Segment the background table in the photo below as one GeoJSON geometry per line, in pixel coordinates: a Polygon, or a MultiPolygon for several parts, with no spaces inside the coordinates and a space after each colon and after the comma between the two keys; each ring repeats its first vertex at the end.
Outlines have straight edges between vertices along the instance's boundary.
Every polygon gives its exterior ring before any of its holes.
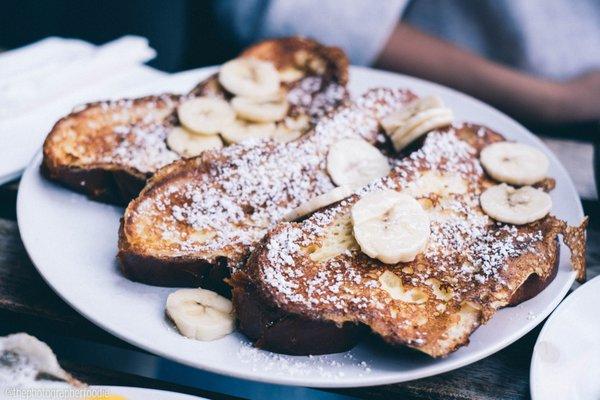
{"type": "MultiPolygon", "coordinates": [[[[48,342],[55,350],[63,366],[79,378],[91,384],[136,386],[172,390],[215,399],[244,398],[303,398],[310,397],[328,399],[353,398],[386,399],[392,398],[413,399],[516,399],[529,398],[529,369],[532,350],[541,325],[507,348],[487,358],[463,368],[437,376],[406,383],[375,387],[338,390],[323,390],[286,387],[248,382],[191,369],[149,354],[113,337],[83,318],[67,305],[48,287],[34,268],[21,243],[16,220],[16,200],[18,180],[0,187],[0,335],[24,331],[48,342]]],[[[581,195],[591,199],[583,201],[585,211],[591,218],[588,233],[588,278],[600,274],[600,219],[596,216],[600,211],[600,204],[597,200],[592,165],[592,146],[570,140],[545,139],[572,174],[581,195]]]]}

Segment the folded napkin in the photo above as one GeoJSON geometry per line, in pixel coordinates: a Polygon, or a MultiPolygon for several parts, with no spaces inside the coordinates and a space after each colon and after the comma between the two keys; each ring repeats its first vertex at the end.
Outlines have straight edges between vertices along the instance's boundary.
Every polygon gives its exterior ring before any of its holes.
{"type": "Polygon", "coordinates": [[[155,56],[155,51],[149,47],[147,39],[134,36],[126,36],[101,46],[97,46],[80,40],[51,37],[22,48],[0,54],[0,184],[10,179],[17,177],[31,159],[56,121],[72,110],[74,106],[84,103],[112,98],[119,93],[165,76],[164,74],[142,64],[155,56]]]}
{"type": "Polygon", "coordinates": [[[0,55],[0,120],[17,117],[22,113],[31,112],[33,108],[44,104],[66,94],[73,93],[91,84],[96,84],[124,70],[146,62],[155,56],[155,51],[149,47],[146,38],[127,36],[98,47],[79,40],[55,38],[48,38],[29,46],[0,55]]]}

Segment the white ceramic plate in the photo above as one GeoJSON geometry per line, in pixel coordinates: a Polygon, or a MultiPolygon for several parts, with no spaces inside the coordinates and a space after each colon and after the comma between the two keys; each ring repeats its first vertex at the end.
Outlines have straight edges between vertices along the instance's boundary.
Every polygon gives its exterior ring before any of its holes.
{"type": "Polygon", "coordinates": [[[562,303],[548,320],[537,339],[532,358],[530,377],[531,395],[533,400],[573,399],[582,400],[595,400],[600,399],[600,313],[598,309],[600,302],[600,277],[596,277],[576,290],[562,303]]]}
{"type": "MultiPolygon", "coordinates": [[[[521,337],[542,321],[558,305],[575,279],[567,258],[568,251],[561,251],[561,261],[557,277],[543,293],[517,307],[503,310],[485,326],[472,335],[470,344],[444,359],[434,360],[423,355],[395,353],[388,348],[378,348],[371,344],[361,344],[347,354],[312,357],[281,356],[251,348],[241,334],[234,334],[214,342],[199,342],[186,339],[179,335],[164,318],[165,297],[174,289],[153,287],[131,282],[120,275],[115,255],[117,248],[117,232],[122,209],[89,201],[83,196],[64,189],[43,179],[38,172],[41,156],[37,155],[27,170],[21,182],[18,199],[18,219],[22,239],[34,263],[41,274],[60,296],[91,321],[122,339],[151,352],[191,366],[236,377],[266,382],[317,387],[349,387],[388,384],[430,376],[461,367],[481,359],[503,348],[521,337]]],[[[354,95],[375,86],[406,87],[422,95],[433,93],[439,94],[461,119],[485,124],[506,136],[537,147],[546,152],[551,162],[550,175],[556,178],[557,186],[552,194],[555,214],[573,224],[579,222],[583,214],[576,191],[565,170],[541,142],[523,127],[498,111],[470,97],[447,88],[409,77],[362,68],[351,68],[351,86],[354,95]]]]}
{"type": "Polygon", "coordinates": [[[205,398],[166,391],[150,389],[131,387],[107,386],[91,386],[87,388],[80,389],[76,389],[64,383],[51,383],[50,382],[37,384],[24,388],[8,388],[0,387],[0,400],[15,400],[24,399],[51,400],[55,399],[76,400],[84,400],[88,397],[100,400],[101,396],[121,396],[128,400],[196,400],[205,398]]]}

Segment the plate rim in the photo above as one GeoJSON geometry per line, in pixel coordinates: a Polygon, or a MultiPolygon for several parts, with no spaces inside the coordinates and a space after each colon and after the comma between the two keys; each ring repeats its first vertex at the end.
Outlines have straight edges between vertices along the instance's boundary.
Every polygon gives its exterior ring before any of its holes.
{"type": "MultiPolygon", "coordinates": [[[[39,261],[32,256],[24,234],[28,229],[23,227],[19,221],[23,220],[24,202],[20,184],[17,199],[17,219],[23,244],[37,271],[58,296],[77,312],[100,328],[121,339],[151,353],[177,362],[187,366],[231,377],[266,383],[295,386],[308,386],[322,388],[343,388],[372,386],[405,382],[441,374],[469,365],[501,350],[518,340],[537,326],[558,306],[575,280],[576,272],[570,271],[558,294],[545,306],[543,312],[537,314],[535,319],[526,323],[519,329],[506,336],[497,344],[441,365],[432,364],[414,371],[401,371],[404,375],[401,379],[395,375],[369,376],[358,377],[353,382],[332,380],[313,383],[307,381],[305,377],[297,376],[270,376],[264,373],[241,370],[233,370],[216,365],[191,362],[169,352],[152,346],[118,331],[77,307],[75,302],[68,299],[47,279],[38,266],[39,261]]],[[[373,73],[403,78],[409,88],[411,82],[450,92],[488,110],[508,123],[517,127],[539,146],[544,148],[546,154],[565,177],[570,187],[578,199],[573,205],[577,214],[584,215],[582,205],[571,178],[562,164],[539,138],[518,122],[502,112],[483,102],[457,90],[432,82],[406,75],[364,67],[351,66],[350,72],[368,74],[373,73]]],[[[41,149],[31,161],[23,174],[22,181],[27,182],[30,175],[36,173],[41,159],[41,149]]],[[[198,72],[214,70],[216,65],[197,69],[198,72]]]]}

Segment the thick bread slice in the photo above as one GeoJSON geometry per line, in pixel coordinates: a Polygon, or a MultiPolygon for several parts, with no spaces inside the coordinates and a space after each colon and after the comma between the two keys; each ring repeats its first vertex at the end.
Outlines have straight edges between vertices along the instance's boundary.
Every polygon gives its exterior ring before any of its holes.
{"type": "MultiPolygon", "coordinates": [[[[479,151],[486,145],[504,138],[486,128],[470,125],[463,125],[428,134],[422,148],[399,162],[388,176],[367,186],[354,195],[313,215],[301,223],[281,223],[271,230],[254,251],[242,274],[233,276],[235,303],[239,317],[244,318],[243,302],[235,298],[240,286],[251,284],[260,303],[299,318],[338,324],[364,324],[390,344],[410,346],[434,357],[445,356],[467,343],[471,333],[501,308],[524,300],[545,287],[555,274],[558,251],[557,237],[561,233],[571,249],[573,266],[581,279],[585,270],[584,235],[587,219],[578,227],[571,227],[552,216],[524,226],[502,224],[489,219],[479,208],[479,193],[494,182],[484,174],[478,159],[479,151]],[[417,197],[431,217],[431,236],[426,250],[412,262],[386,265],[363,254],[353,237],[350,216],[351,207],[363,194],[385,188],[402,191],[417,197]]],[[[288,342],[286,352],[297,353],[293,343],[288,342]]],[[[239,323],[242,329],[247,321],[239,323]]],[[[249,337],[258,337],[255,331],[249,337]]]]}
{"type": "Polygon", "coordinates": [[[44,142],[41,172],[47,178],[58,182],[93,199],[114,204],[125,204],[143,188],[146,180],[157,169],[180,158],[177,154],[168,149],[165,141],[168,130],[175,122],[173,112],[181,96],[163,95],[146,97],[130,100],[126,99],[89,104],[58,121],[44,142]]]}
{"type": "MultiPolygon", "coordinates": [[[[46,138],[43,148],[42,174],[47,178],[58,182],[73,190],[84,193],[92,199],[125,206],[142,189],[147,179],[160,168],[182,157],[170,150],[165,143],[166,137],[172,126],[178,123],[175,109],[184,96],[162,95],[130,100],[109,101],[89,104],[59,120],[46,138]]],[[[292,117],[304,114],[317,118],[339,105],[346,97],[345,86],[348,80],[348,61],[341,49],[324,46],[312,40],[301,38],[284,38],[261,42],[242,53],[241,57],[253,57],[271,61],[280,69],[295,68],[304,74],[303,78],[285,84],[290,104],[288,115],[292,117]],[[313,62],[299,65],[298,60],[309,59],[313,62]]],[[[196,86],[188,96],[206,96],[231,97],[219,83],[217,73],[196,86]]]]}
{"type": "Polygon", "coordinates": [[[326,169],[326,157],[330,146],[341,139],[353,137],[375,142],[379,134],[378,119],[415,97],[405,90],[376,89],[370,91],[352,103],[346,104],[318,123],[314,130],[295,141],[281,144],[269,140],[255,145],[234,145],[217,152],[209,151],[194,159],[176,162],[160,170],[149,182],[140,195],[129,204],[122,219],[119,242],[119,257],[123,273],[131,279],[157,285],[200,285],[204,287],[224,284],[221,279],[229,275],[230,268],[240,267],[256,242],[260,240],[270,227],[282,219],[286,213],[312,198],[328,191],[334,187],[326,169]]]}
{"type": "MultiPolygon", "coordinates": [[[[241,53],[239,57],[252,58],[273,62],[278,71],[285,71],[291,69],[302,71],[308,77],[318,77],[322,80],[320,84],[324,87],[329,83],[334,82],[341,86],[346,86],[349,78],[349,62],[344,52],[336,47],[325,46],[313,40],[302,37],[288,37],[263,41],[252,46],[241,53]]],[[[189,94],[202,96],[209,95],[230,97],[218,82],[218,75],[215,74],[195,87],[189,94]]],[[[298,86],[295,82],[282,83],[288,88],[298,86]]],[[[316,113],[321,113],[320,107],[317,103],[314,107],[316,113]]],[[[312,78],[309,83],[314,86],[319,83],[312,78]]],[[[306,106],[314,102],[309,99],[305,99],[306,106]]],[[[304,85],[309,85],[308,81],[304,85]]]]}
{"type": "Polygon", "coordinates": [[[279,353],[298,355],[312,354],[313,355],[335,353],[346,351],[352,348],[368,331],[364,326],[346,322],[342,327],[338,327],[334,322],[305,318],[296,314],[290,314],[262,300],[256,292],[256,288],[249,279],[241,278],[245,276],[241,271],[234,275],[233,288],[233,296],[239,330],[254,342],[255,346],[279,353]]]}

